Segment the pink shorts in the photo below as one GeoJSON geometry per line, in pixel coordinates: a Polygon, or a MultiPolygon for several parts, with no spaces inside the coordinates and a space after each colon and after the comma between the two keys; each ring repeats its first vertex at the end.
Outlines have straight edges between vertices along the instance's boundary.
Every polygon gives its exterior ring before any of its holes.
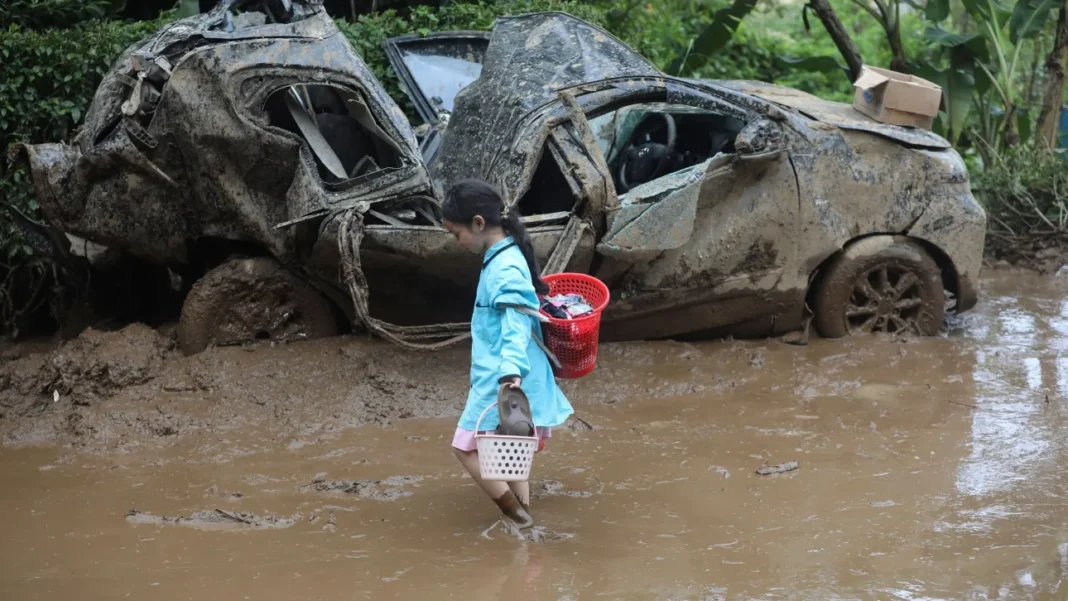
{"type": "MultiPolygon", "coordinates": [[[[452,444],[452,447],[462,451],[468,452],[477,450],[477,446],[475,438],[475,431],[461,428],[458,427],[455,432],[452,444]]],[[[539,440],[539,445],[537,451],[543,451],[545,444],[545,440],[551,436],[552,428],[546,428],[538,427],[537,432],[539,440]]],[[[488,431],[482,431],[483,434],[491,433],[488,431]]]]}

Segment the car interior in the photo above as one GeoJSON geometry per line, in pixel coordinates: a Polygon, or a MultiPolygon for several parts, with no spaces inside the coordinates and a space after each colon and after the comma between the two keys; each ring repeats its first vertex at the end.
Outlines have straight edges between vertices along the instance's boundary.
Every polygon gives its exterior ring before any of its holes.
{"type": "MultiPolygon", "coordinates": [[[[634,187],[701,163],[721,154],[735,153],[735,139],[746,124],[742,120],[713,111],[683,105],[655,102],[629,105],[594,114],[589,123],[612,174],[617,193],[622,197],[634,187]]],[[[546,149],[541,158],[529,188],[519,202],[520,214],[528,216],[570,211],[574,205],[574,196],[553,154],[546,149]]]]}
{"type": "Polygon", "coordinates": [[[381,170],[401,166],[401,153],[395,142],[378,125],[361,95],[356,91],[336,86],[322,85],[295,85],[285,87],[271,94],[265,105],[265,112],[270,126],[280,128],[299,136],[308,144],[316,160],[319,174],[324,183],[342,187],[354,185],[364,178],[381,170]]]}
{"type": "Polygon", "coordinates": [[[590,122],[614,179],[617,193],[624,194],[634,187],[703,162],[719,154],[735,153],[734,141],[746,124],[739,119],[704,109],[664,103],[649,103],[627,106],[599,115],[590,122]]]}

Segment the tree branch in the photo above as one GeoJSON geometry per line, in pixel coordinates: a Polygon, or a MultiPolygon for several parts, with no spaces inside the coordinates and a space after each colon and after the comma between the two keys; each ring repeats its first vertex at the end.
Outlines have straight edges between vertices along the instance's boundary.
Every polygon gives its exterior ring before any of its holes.
{"type": "Polygon", "coordinates": [[[881,23],[883,21],[883,17],[875,9],[870,6],[866,0],[851,0],[855,5],[863,10],[869,14],[881,23]]]}
{"type": "Polygon", "coordinates": [[[861,55],[853,40],[831,5],[828,0],[810,0],[808,5],[818,17],[830,36],[849,67],[851,82],[856,80],[859,76],[864,63],[861,55]]]}

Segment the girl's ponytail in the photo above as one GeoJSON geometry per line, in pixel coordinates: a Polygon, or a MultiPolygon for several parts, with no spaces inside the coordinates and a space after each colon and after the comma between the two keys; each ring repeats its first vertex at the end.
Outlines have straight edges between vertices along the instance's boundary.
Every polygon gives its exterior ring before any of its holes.
{"type": "Polygon", "coordinates": [[[547,295],[550,291],[548,285],[542,280],[534,251],[533,245],[519,216],[515,211],[506,211],[501,215],[501,225],[503,230],[514,239],[526,260],[531,274],[531,279],[536,292],[540,295],[547,295]]]}

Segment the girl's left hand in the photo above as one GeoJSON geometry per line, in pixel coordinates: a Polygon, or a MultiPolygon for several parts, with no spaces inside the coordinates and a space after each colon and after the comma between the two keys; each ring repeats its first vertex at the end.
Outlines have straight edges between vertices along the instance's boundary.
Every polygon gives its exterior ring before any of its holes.
{"type": "Polygon", "coordinates": [[[522,381],[520,377],[515,377],[508,380],[504,380],[501,384],[502,388],[507,386],[512,389],[520,389],[522,381]]]}

